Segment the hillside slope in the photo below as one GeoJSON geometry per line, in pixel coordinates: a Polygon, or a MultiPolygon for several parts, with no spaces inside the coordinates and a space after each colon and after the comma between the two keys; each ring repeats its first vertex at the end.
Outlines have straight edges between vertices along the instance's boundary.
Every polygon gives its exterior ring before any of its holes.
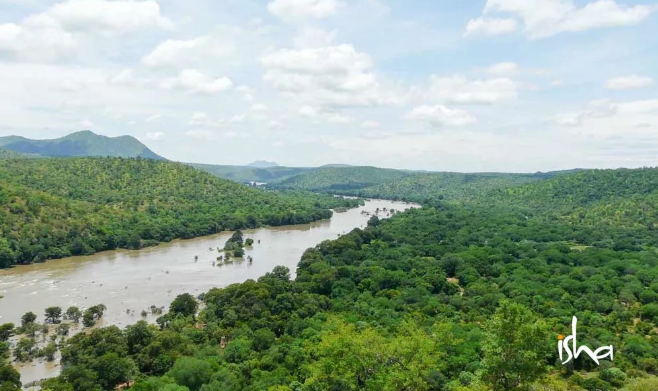
{"type": "Polygon", "coordinates": [[[267,183],[284,180],[297,175],[314,170],[310,168],[275,167],[263,168],[259,168],[247,166],[210,165],[210,164],[185,163],[191,166],[210,173],[218,177],[240,182],[256,182],[267,183]]]}
{"type": "Polygon", "coordinates": [[[91,156],[135,158],[142,158],[160,160],[166,159],[156,154],[135,138],[131,136],[109,137],[98,135],[90,131],[81,131],[57,139],[45,140],[33,140],[16,136],[0,137],[0,148],[26,154],[54,157],[82,157],[91,156]]]}
{"type": "Polygon", "coordinates": [[[179,163],[142,159],[104,158],[60,158],[56,159],[4,159],[0,168],[0,268],[16,263],[27,263],[72,255],[89,254],[102,250],[118,248],[136,248],[176,238],[189,238],[218,232],[223,230],[273,225],[300,224],[331,217],[330,208],[356,205],[355,201],[344,200],[328,196],[318,196],[305,193],[283,193],[259,190],[216,177],[179,163]]]}
{"type": "Polygon", "coordinates": [[[379,184],[392,182],[406,177],[412,174],[397,170],[372,167],[322,167],[293,177],[276,183],[272,186],[278,188],[297,189],[301,189],[313,191],[328,192],[356,190],[379,184]]]}

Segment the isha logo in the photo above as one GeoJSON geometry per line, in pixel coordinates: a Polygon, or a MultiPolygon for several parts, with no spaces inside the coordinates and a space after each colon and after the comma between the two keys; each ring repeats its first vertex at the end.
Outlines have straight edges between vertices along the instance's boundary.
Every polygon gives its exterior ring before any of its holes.
{"type": "Polygon", "coordinates": [[[560,360],[563,360],[563,353],[565,350],[568,356],[566,360],[561,363],[566,364],[573,359],[577,359],[584,351],[597,365],[600,365],[599,360],[605,358],[609,357],[610,361],[613,361],[613,345],[601,347],[592,352],[592,350],[586,346],[577,347],[577,319],[574,315],[572,322],[572,335],[566,337],[566,338],[561,335],[558,336],[558,349],[560,360]],[[571,350],[569,344],[571,343],[571,350]]]}

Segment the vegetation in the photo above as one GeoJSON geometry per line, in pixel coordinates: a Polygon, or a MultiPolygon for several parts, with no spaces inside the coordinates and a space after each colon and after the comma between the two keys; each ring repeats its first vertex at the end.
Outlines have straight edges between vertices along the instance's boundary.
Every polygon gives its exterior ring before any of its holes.
{"type": "Polygon", "coordinates": [[[111,158],[68,158],[64,159],[5,159],[0,166],[0,268],[75,255],[84,255],[117,248],[136,249],[177,238],[190,238],[222,231],[271,225],[301,224],[331,217],[330,208],[357,205],[358,201],[313,195],[303,192],[267,192],[217,178],[182,164],[154,160],[111,158]]]}
{"type": "Polygon", "coordinates": [[[0,137],[0,148],[33,157],[43,156],[60,157],[72,157],[95,156],[107,157],[140,158],[164,160],[161,156],[157,155],[132,136],[125,136],[113,138],[97,135],[90,131],[80,131],[58,139],[46,140],[33,140],[18,136],[0,137]]]}
{"type": "Polygon", "coordinates": [[[249,182],[268,183],[281,181],[306,172],[312,171],[314,169],[308,168],[275,167],[261,168],[246,166],[226,166],[188,163],[188,165],[222,178],[244,183],[249,182]]]}
{"type": "Polygon", "coordinates": [[[384,169],[372,167],[323,167],[293,177],[276,183],[271,186],[278,188],[305,190],[324,192],[352,191],[369,187],[374,185],[396,181],[412,174],[400,170],[384,169]]]}
{"type": "Polygon", "coordinates": [[[287,268],[279,266],[262,277],[205,293],[200,311],[192,295],[179,296],[155,327],[142,322],[122,330],[112,326],[73,336],[62,348],[63,375],[41,385],[48,391],[108,390],[134,380],[134,390],[267,390],[271,391],[378,390],[504,391],[515,390],[650,390],[656,388],[658,371],[658,250],[653,222],[634,210],[651,204],[658,189],[654,184],[658,170],[592,171],[568,174],[541,182],[505,190],[492,190],[487,201],[477,198],[462,204],[437,201],[385,220],[371,219],[369,225],[305,251],[293,281],[287,268]],[[613,344],[615,362],[603,361],[599,367],[584,355],[564,366],[558,362],[557,334],[570,334],[572,316],[578,316],[578,342],[594,348],[613,344]],[[582,208],[597,211],[582,217],[576,212],[582,208]]]}

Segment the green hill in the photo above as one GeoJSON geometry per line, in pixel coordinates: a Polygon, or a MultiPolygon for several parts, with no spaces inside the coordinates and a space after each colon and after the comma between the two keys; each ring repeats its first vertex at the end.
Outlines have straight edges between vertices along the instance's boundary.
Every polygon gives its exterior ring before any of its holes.
{"type": "Polygon", "coordinates": [[[356,205],[356,201],[344,200],[329,196],[318,196],[303,192],[284,193],[260,190],[219,178],[179,163],[144,159],[102,158],[46,158],[42,159],[4,159],[0,168],[0,267],[7,267],[14,263],[27,263],[118,248],[137,248],[176,238],[188,238],[215,233],[224,230],[274,225],[300,224],[331,217],[330,208],[356,205]]]}
{"type": "Polygon", "coordinates": [[[80,131],[61,138],[49,140],[33,140],[17,136],[0,137],[0,148],[26,154],[54,157],[80,157],[91,156],[114,157],[136,157],[159,160],[165,160],[164,158],[156,154],[135,138],[131,136],[109,137],[98,135],[90,131],[80,131]]]}
{"type": "Polygon", "coordinates": [[[409,175],[395,180],[356,190],[338,191],[338,193],[363,197],[411,201],[423,203],[433,203],[439,200],[462,201],[484,194],[493,189],[502,188],[535,182],[544,178],[533,174],[523,174],[481,173],[473,174],[451,173],[410,173],[409,175]]]}
{"type": "Polygon", "coordinates": [[[323,167],[280,181],[273,185],[277,188],[300,189],[323,192],[352,191],[361,189],[379,184],[392,182],[407,177],[412,174],[397,170],[372,167],[323,167]]]}
{"type": "Polygon", "coordinates": [[[266,168],[258,168],[247,166],[210,165],[206,164],[185,163],[191,166],[210,173],[221,178],[228,179],[240,182],[256,182],[267,183],[284,180],[297,175],[313,170],[310,168],[272,167],[266,168]]]}

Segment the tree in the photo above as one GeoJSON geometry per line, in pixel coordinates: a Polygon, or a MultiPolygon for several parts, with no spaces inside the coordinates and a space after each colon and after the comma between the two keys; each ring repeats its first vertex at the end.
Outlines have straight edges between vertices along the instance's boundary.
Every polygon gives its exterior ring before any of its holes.
{"type": "Polygon", "coordinates": [[[209,383],[213,374],[213,367],[209,362],[191,357],[183,357],[176,362],[171,370],[166,375],[174,379],[175,379],[177,384],[188,387],[192,391],[197,391],[205,384],[209,383]]]}
{"type": "Polygon", "coordinates": [[[57,352],[57,345],[53,342],[51,342],[39,352],[39,356],[46,358],[46,360],[50,362],[54,361],[56,352],[57,352]]]}
{"type": "Polygon", "coordinates": [[[66,311],[65,318],[74,322],[74,323],[78,323],[81,317],[82,317],[82,313],[80,309],[79,308],[75,306],[70,306],[66,311]]]}
{"type": "Polygon", "coordinates": [[[20,374],[8,363],[4,362],[4,360],[0,360],[0,391],[20,391],[22,384],[20,380],[20,374]]]}
{"type": "Polygon", "coordinates": [[[545,323],[541,320],[537,320],[530,311],[523,305],[503,300],[492,319],[485,326],[485,338],[482,348],[484,355],[482,365],[484,378],[494,391],[500,391],[514,390],[524,384],[530,383],[540,378],[547,372],[546,359],[550,355],[549,336],[545,323]]]}
{"type": "Polygon", "coordinates": [[[62,316],[62,308],[60,307],[47,307],[45,311],[45,315],[46,321],[55,324],[55,323],[59,323],[62,316]]]}
{"type": "Polygon", "coordinates": [[[196,300],[191,294],[186,293],[177,296],[171,304],[170,307],[170,313],[174,315],[181,315],[186,317],[195,315],[198,307],[198,304],[196,300]]]}
{"type": "Polygon", "coordinates": [[[0,325],[0,342],[4,342],[6,341],[13,336],[14,327],[14,323],[5,323],[7,324],[0,325]]]}
{"type": "Polygon", "coordinates": [[[25,327],[35,322],[37,318],[37,315],[32,312],[27,312],[22,316],[21,321],[22,327],[25,327]]]}
{"type": "Polygon", "coordinates": [[[84,327],[93,327],[96,323],[96,321],[93,312],[88,309],[84,311],[84,313],[82,322],[84,327]]]}
{"type": "Polygon", "coordinates": [[[254,241],[252,238],[247,238],[245,242],[245,244],[247,247],[251,247],[253,245],[254,241]]]}
{"type": "Polygon", "coordinates": [[[238,248],[233,252],[233,256],[236,258],[240,258],[244,257],[245,253],[245,252],[242,248],[238,248]]]}

